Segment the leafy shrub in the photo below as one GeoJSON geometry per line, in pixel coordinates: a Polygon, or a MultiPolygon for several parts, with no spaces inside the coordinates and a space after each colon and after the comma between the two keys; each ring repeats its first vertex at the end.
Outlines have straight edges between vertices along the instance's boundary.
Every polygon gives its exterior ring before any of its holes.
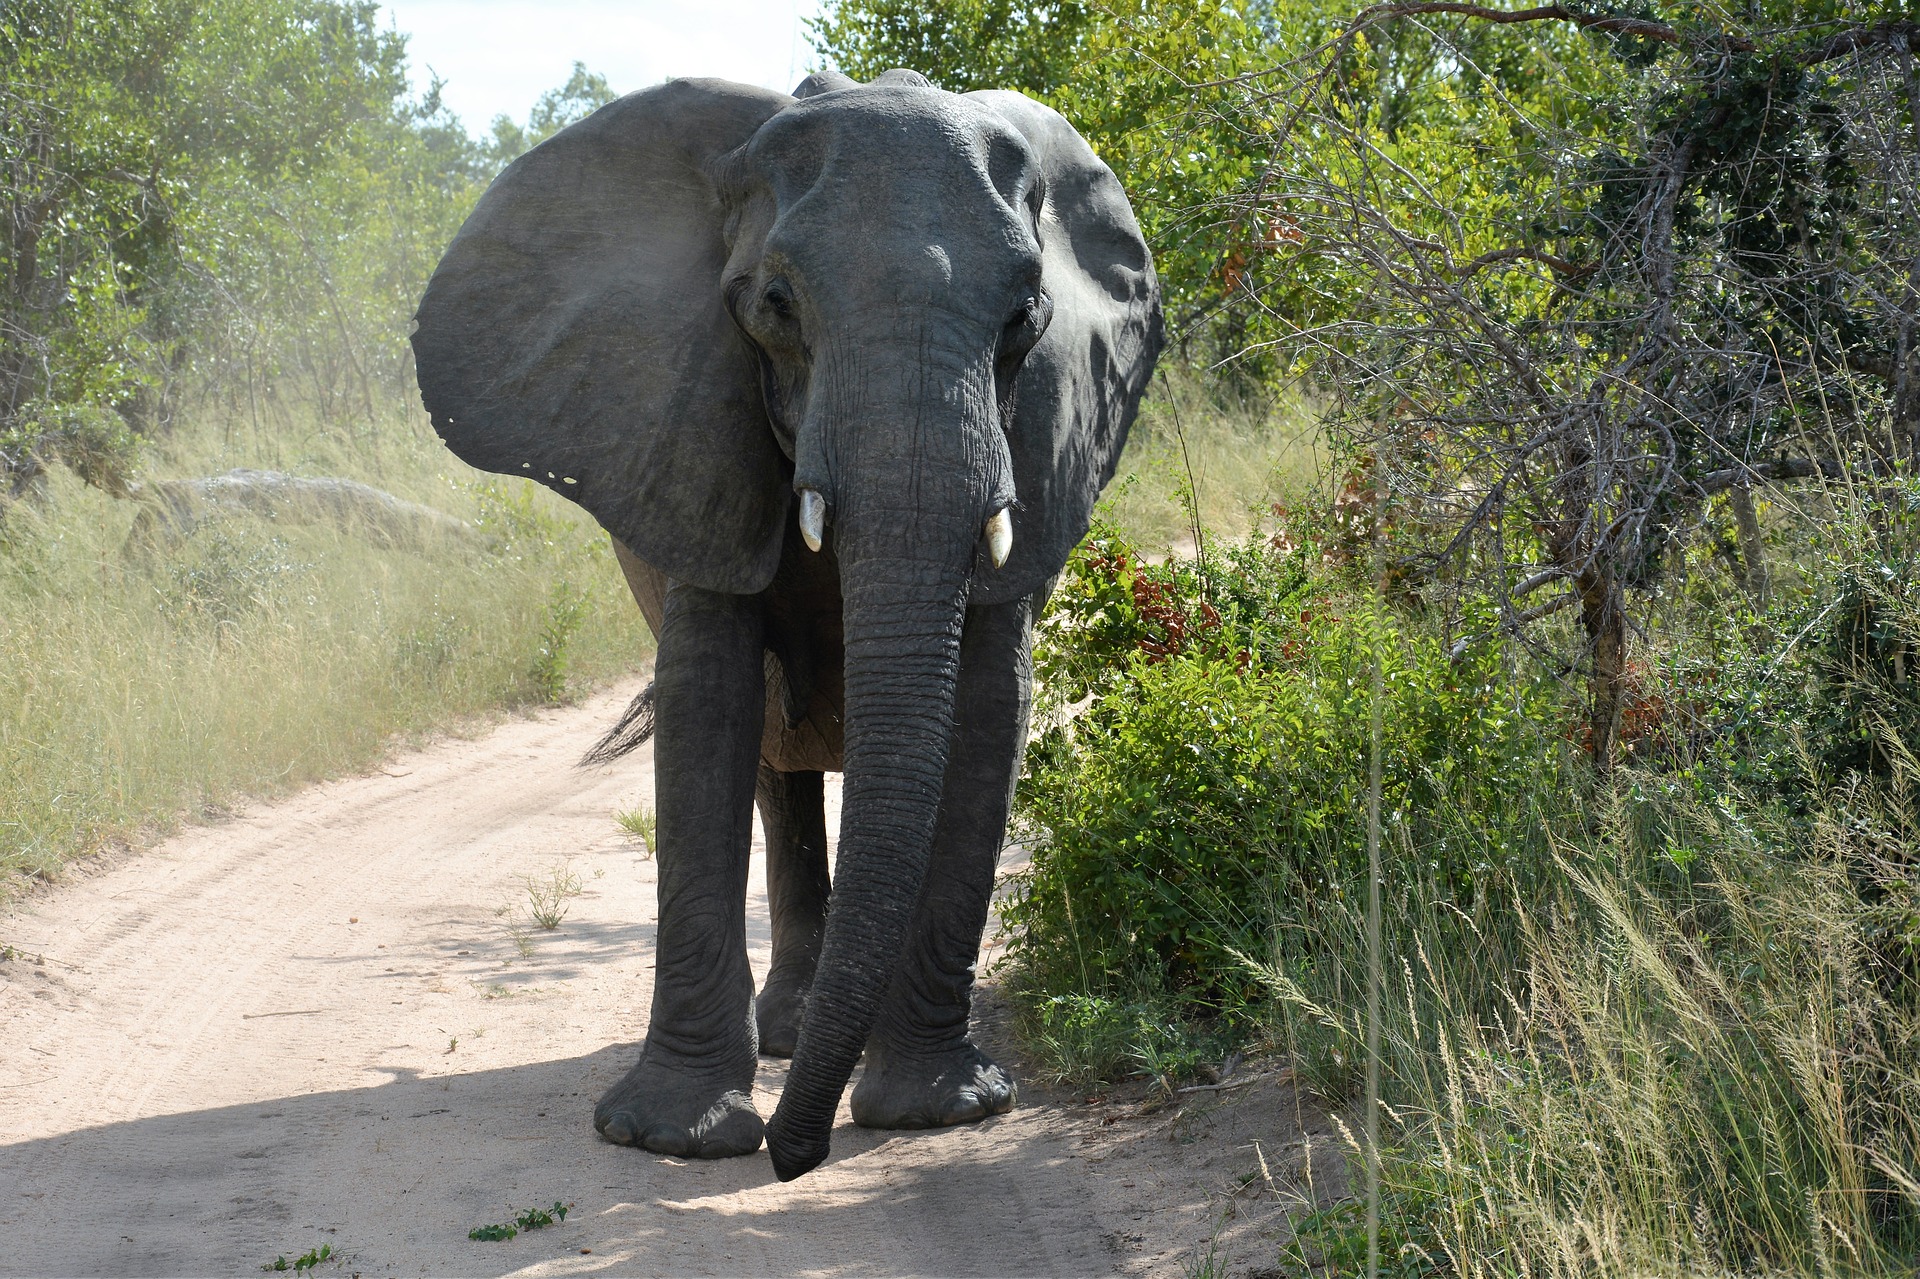
{"type": "Polygon", "coordinates": [[[206,522],[196,529],[183,554],[163,565],[163,581],[159,588],[162,607],[179,622],[204,622],[219,628],[230,627],[246,614],[272,603],[287,583],[313,566],[297,559],[289,542],[278,535],[258,533],[250,521],[227,519],[206,522]]]}
{"type": "Polygon", "coordinates": [[[1041,733],[1030,751],[1018,814],[1034,855],[1009,912],[1024,987],[1125,1002],[1146,982],[1186,1011],[1234,1018],[1266,997],[1236,957],[1253,953],[1295,966],[1316,963],[1322,915],[1363,890],[1372,662],[1377,651],[1383,666],[1384,808],[1400,846],[1423,849],[1415,877],[1430,897],[1471,918],[1493,880],[1531,873],[1540,834],[1505,798],[1558,783],[1562,745],[1539,731],[1551,688],[1508,679],[1497,643],[1451,658],[1441,643],[1342,595],[1309,548],[1256,539],[1220,555],[1148,565],[1108,529],[1077,551],[1041,629],[1036,664],[1052,707],[1094,700],[1041,733]]]}

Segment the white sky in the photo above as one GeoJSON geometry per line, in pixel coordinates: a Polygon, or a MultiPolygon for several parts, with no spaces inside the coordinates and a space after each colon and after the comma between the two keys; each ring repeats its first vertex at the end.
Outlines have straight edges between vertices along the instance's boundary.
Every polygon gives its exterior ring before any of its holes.
{"type": "Polygon", "coordinates": [[[679,76],[715,76],[788,91],[804,76],[814,56],[802,20],[818,14],[819,0],[387,0],[386,15],[396,29],[409,35],[408,50],[416,88],[424,90],[433,71],[446,81],[442,98],[474,135],[485,135],[494,116],[503,113],[522,122],[540,94],[565,82],[576,59],[606,77],[615,91],[624,93],[679,76]]]}

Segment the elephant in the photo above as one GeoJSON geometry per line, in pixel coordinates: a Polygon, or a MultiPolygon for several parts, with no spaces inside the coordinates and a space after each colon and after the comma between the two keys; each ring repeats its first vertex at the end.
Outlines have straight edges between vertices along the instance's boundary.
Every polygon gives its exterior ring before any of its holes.
{"type": "Polygon", "coordinates": [[[1033,624],[1113,472],[1164,339],[1153,259],[1118,180],[1060,114],[1013,91],[947,92],[898,69],[863,84],[832,71],[808,76],[791,95],[713,79],[679,79],[617,99],[518,158],[497,177],[444,253],[417,308],[412,342],[424,405],[442,441],[475,467],[536,480],[585,508],[606,531],[657,641],[653,690],[659,916],[652,1010],[637,1062],[594,1108],[603,1138],[681,1157],[725,1157],[767,1148],[779,1179],[800,1177],[826,1159],[836,1107],[865,1052],[851,1113],[862,1126],[909,1129],[973,1121],[1012,1107],[1013,1078],[968,1038],[974,971],[1029,723],[1033,624]],[[775,961],[757,1000],[745,946],[745,895],[755,803],[766,833],[775,961]],[[750,1099],[760,1049],[791,1053],[790,1073],[765,1124],[750,1099]],[[821,778],[843,773],[843,813],[830,877],[821,778]]]}

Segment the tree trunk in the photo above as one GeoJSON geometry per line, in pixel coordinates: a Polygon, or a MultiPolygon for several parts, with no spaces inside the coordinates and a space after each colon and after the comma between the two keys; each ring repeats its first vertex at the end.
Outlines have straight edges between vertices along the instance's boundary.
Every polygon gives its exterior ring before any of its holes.
{"type": "Polygon", "coordinates": [[[1595,569],[1579,577],[1582,622],[1587,637],[1590,662],[1588,685],[1589,698],[1588,745],[1597,771],[1604,776],[1611,772],[1625,697],[1627,670],[1624,602],[1617,579],[1611,574],[1595,569]]]}
{"type": "Polygon", "coordinates": [[[1729,492],[1729,499],[1735,521],[1743,570],[1743,586],[1756,608],[1764,607],[1770,588],[1769,572],[1764,544],[1749,485],[1737,484],[1729,492]]]}

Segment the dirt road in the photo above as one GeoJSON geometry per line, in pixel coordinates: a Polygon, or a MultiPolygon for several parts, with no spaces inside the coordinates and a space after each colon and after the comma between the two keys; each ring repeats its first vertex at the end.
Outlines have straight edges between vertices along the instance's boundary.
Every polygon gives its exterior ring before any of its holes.
{"type": "MultiPolygon", "coordinates": [[[[610,815],[652,798],[650,755],[590,773],[572,767],[632,687],[399,758],[375,774],[326,785],[185,834],[31,898],[0,922],[14,957],[0,963],[0,1274],[258,1274],[262,1264],[332,1246],[317,1274],[1025,1275],[1180,1274],[1217,1239],[1239,1275],[1271,1265],[1309,1132],[1320,1186],[1329,1182],[1333,1146],[1318,1123],[1300,1124],[1291,1091],[1271,1082],[1195,1098],[1174,1111],[1052,1095],[1024,1081],[1021,1107],[987,1123],[931,1133],[883,1133],[854,1128],[843,1109],[830,1163],[792,1185],[775,1182],[764,1154],[706,1164],[603,1144],[590,1127],[591,1103],[630,1063],[650,1006],[654,865],[610,815]],[[573,1205],[563,1223],[503,1242],[470,1242],[468,1229],[558,1201],[573,1205]],[[581,885],[554,931],[531,924],[526,881],[548,882],[557,870],[581,885]],[[1279,1193],[1241,1181],[1258,1168],[1257,1139],[1279,1193]]],[[[768,960],[764,877],[757,849],[748,922],[757,975],[768,960]]],[[[1019,1061],[989,990],[978,1031],[1004,1060],[1019,1061]]],[[[763,1060],[756,1101],[770,1115],[786,1064],[763,1060]]]]}

